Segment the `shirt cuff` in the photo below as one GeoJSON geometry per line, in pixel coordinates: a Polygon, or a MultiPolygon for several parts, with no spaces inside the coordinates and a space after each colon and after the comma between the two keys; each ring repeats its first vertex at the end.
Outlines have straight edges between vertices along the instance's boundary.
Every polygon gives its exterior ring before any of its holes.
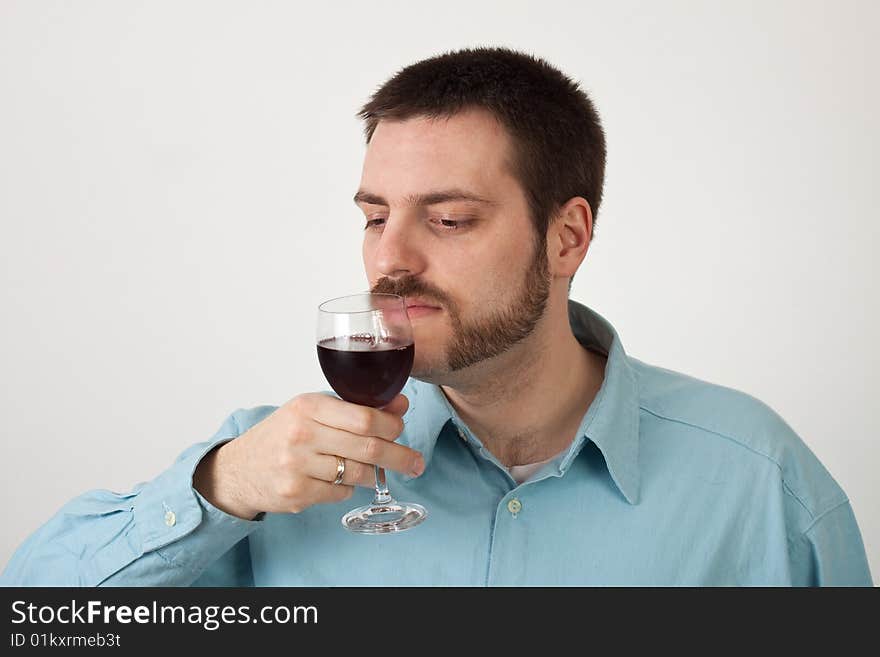
{"type": "Polygon", "coordinates": [[[134,499],[132,509],[136,534],[140,541],[140,553],[155,551],[171,566],[183,567],[196,573],[200,572],[259,526],[260,520],[245,520],[231,515],[215,507],[192,487],[193,474],[200,461],[213,449],[237,437],[240,432],[233,413],[211,440],[194,445],[183,453],[173,465],[144,487],[134,499]]]}

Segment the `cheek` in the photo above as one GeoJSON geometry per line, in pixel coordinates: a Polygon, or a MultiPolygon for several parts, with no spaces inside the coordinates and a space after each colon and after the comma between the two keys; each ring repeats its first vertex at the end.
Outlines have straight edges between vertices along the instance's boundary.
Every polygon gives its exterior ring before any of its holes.
{"type": "Polygon", "coordinates": [[[519,297],[527,274],[527,268],[531,266],[528,251],[518,246],[505,249],[500,246],[494,249],[486,251],[480,261],[479,266],[468,273],[466,290],[474,304],[471,311],[479,315],[497,309],[499,305],[506,305],[519,297]]]}
{"type": "Polygon", "coordinates": [[[523,249],[515,245],[507,244],[499,240],[493,240],[473,254],[467,266],[471,269],[470,280],[479,281],[483,284],[503,288],[505,280],[512,280],[514,273],[522,269],[521,261],[524,256],[523,249]]]}
{"type": "Polygon", "coordinates": [[[374,253],[374,249],[367,239],[364,239],[362,246],[362,260],[365,273],[370,284],[374,283],[377,277],[375,268],[373,264],[374,260],[373,253],[374,253]]]}
{"type": "Polygon", "coordinates": [[[463,318],[472,318],[481,317],[491,312],[500,303],[505,303],[510,295],[511,280],[509,280],[510,274],[507,267],[494,263],[472,263],[480,266],[472,266],[457,272],[449,291],[456,300],[463,318]]]}

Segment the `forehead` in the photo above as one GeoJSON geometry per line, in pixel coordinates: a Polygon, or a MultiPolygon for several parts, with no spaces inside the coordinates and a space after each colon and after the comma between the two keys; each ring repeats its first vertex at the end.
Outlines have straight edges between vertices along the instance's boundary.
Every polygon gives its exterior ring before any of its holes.
{"type": "Polygon", "coordinates": [[[510,173],[511,140],[506,130],[489,112],[482,110],[468,110],[449,117],[438,118],[416,117],[401,121],[382,120],[378,123],[367,149],[363,168],[362,187],[394,193],[420,192],[426,187],[461,187],[488,193],[499,186],[515,182],[510,173]]]}

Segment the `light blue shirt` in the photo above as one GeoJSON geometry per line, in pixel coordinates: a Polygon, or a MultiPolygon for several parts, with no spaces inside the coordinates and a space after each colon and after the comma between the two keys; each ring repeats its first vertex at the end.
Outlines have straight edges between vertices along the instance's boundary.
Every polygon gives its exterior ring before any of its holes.
{"type": "Polygon", "coordinates": [[[373,492],[362,487],[345,503],[314,506],[298,514],[268,514],[260,521],[242,521],[215,508],[192,488],[192,474],[200,459],[217,444],[235,438],[278,408],[269,405],[234,411],[210,440],[191,446],[166,472],[124,494],[96,489],[72,500],[18,548],[0,579],[4,585],[231,585],[235,586],[484,585],[873,585],[861,536],[846,494],[793,430],[768,406],[747,394],[645,363],[627,355],[613,326],[589,308],[570,301],[571,325],[583,346],[608,355],[604,382],[582,421],[570,449],[519,485],[457,415],[439,387],[410,379],[404,391],[411,402],[400,441],[423,453],[427,468],[420,478],[387,474],[396,499],[421,503],[430,517],[415,529],[396,535],[368,536],[347,533],[339,522],[346,510],[370,501],[373,492]]]}

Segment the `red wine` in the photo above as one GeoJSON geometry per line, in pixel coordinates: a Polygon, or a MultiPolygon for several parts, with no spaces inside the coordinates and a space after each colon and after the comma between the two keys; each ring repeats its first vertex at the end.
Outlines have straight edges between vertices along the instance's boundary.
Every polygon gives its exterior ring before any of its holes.
{"type": "Polygon", "coordinates": [[[317,348],[319,363],[331,387],[344,400],[361,405],[380,407],[386,405],[401,391],[413,367],[414,347],[412,343],[404,345],[392,340],[375,344],[370,336],[347,336],[326,339],[319,342],[317,348]]]}

